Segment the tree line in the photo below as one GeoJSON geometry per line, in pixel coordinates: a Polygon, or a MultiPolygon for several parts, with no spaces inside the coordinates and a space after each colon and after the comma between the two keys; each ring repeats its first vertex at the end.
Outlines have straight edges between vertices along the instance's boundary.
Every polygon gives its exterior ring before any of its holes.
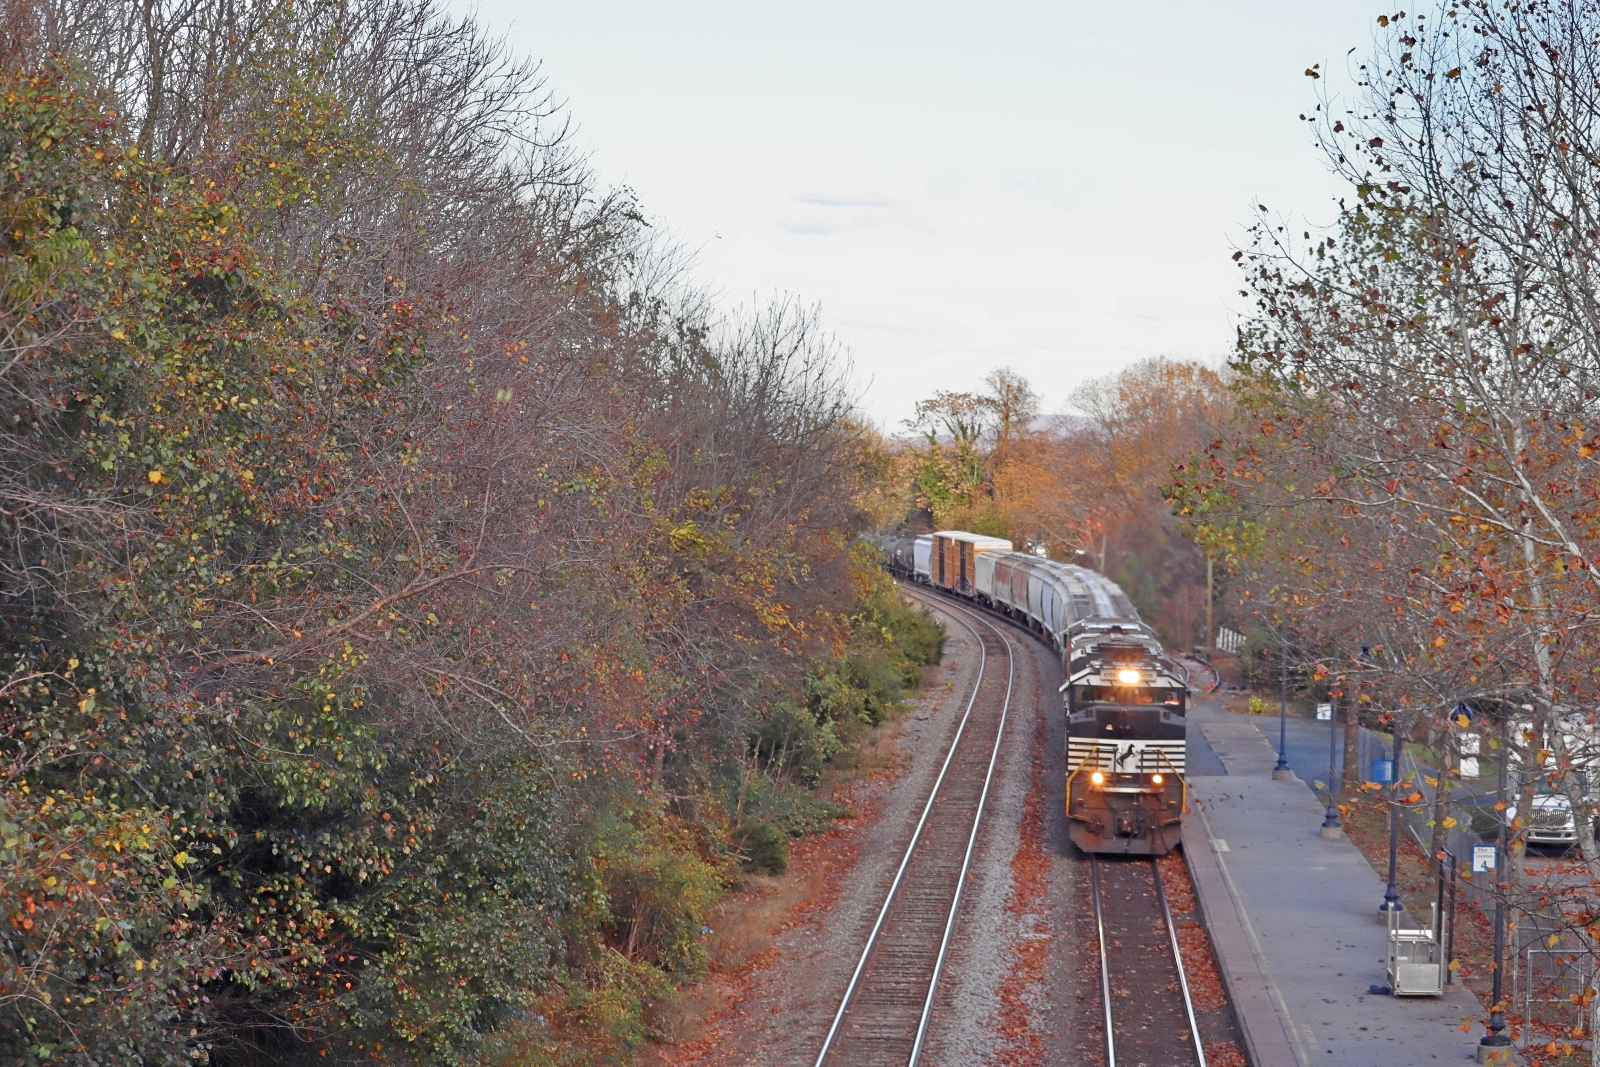
{"type": "Polygon", "coordinates": [[[587,167],[538,68],[429,0],[286,4],[229,0],[12,0],[0,31],[0,908],[0,1056],[17,1063],[616,1062],[650,1034],[649,1004],[705,969],[701,917],[744,866],[782,869],[784,840],[838,814],[807,789],[937,661],[942,634],[903,603],[855,537],[888,461],[855,413],[846,357],[812,310],[785,299],[730,313],[714,307],[626,190],[606,187],[587,167]]]}
{"type": "Polygon", "coordinates": [[[1230,373],[1196,362],[1153,357],[1077,387],[1062,414],[1042,415],[1040,398],[1024,376],[1011,369],[995,370],[977,391],[939,391],[919,403],[902,436],[889,444],[895,472],[873,503],[880,523],[918,532],[954,527],[1011,539],[1018,548],[1093,567],[1117,580],[1169,644],[1207,644],[1207,599],[1225,586],[1227,574],[1214,574],[1209,595],[1206,558],[1165,496],[1173,464],[1208,446],[1234,409],[1230,373]]]}

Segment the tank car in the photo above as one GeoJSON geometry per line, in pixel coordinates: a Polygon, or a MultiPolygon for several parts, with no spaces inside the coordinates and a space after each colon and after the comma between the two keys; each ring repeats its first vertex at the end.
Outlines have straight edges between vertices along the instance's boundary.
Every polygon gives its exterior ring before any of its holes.
{"type": "Polygon", "coordinates": [[[876,546],[884,553],[890,571],[895,577],[930,585],[930,560],[933,542],[933,535],[891,534],[864,534],[863,539],[876,546]]]}

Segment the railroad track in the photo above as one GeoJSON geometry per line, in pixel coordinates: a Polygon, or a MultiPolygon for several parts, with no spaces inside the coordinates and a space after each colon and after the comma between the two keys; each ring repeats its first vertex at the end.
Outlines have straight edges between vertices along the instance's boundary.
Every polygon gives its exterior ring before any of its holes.
{"type": "Polygon", "coordinates": [[[970,696],[943,763],[816,1058],[815,1066],[914,1067],[922,1055],[932,1021],[938,984],[949,953],[1009,711],[1015,679],[1014,649],[1005,633],[979,613],[919,591],[907,589],[913,598],[935,607],[963,626],[979,644],[980,660],[970,696]]]}
{"type": "Polygon", "coordinates": [[[1191,665],[1201,667],[1211,678],[1211,683],[1203,687],[1191,686],[1202,695],[1210,694],[1220,688],[1222,679],[1219,669],[1214,665],[1197,659],[1189,655],[1178,654],[1177,658],[1188,669],[1192,669],[1191,665]]]}
{"type": "Polygon", "coordinates": [[[1117,1067],[1118,1062],[1141,1067],[1207,1067],[1181,950],[1155,859],[1104,859],[1090,854],[1089,867],[1102,996],[1107,1067],[1117,1067]]]}

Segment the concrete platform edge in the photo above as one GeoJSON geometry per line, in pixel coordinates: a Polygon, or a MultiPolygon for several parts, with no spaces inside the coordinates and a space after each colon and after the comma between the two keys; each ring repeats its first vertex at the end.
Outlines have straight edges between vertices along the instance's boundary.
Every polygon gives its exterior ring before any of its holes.
{"type": "Polygon", "coordinates": [[[1182,833],[1184,858],[1192,879],[1201,912],[1245,1047],[1244,1053],[1252,1067],[1292,1067],[1302,1063],[1271,987],[1244,927],[1235,899],[1215,854],[1203,813],[1194,807],[1184,821],[1182,833]]]}

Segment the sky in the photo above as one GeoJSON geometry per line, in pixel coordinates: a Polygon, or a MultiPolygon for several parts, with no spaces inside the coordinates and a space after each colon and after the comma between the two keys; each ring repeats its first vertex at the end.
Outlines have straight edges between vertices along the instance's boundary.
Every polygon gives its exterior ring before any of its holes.
{"type": "Polygon", "coordinates": [[[1370,42],[1377,10],[1362,0],[1126,0],[1122,3],[823,0],[781,4],[754,0],[484,0],[468,10],[524,54],[538,58],[602,184],[630,186],[653,224],[695,255],[695,275],[727,307],[765,303],[780,292],[820,306],[824,321],[852,354],[854,384],[866,415],[891,434],[935,389],[972,390],[995,368],[1010,367],[1031,381],[1049,411],[1066,410],[1076,385],[1154,355],[1219,362],[1228,354],[1245,301],[1231,256],[1259,204],[1300,223],[1329,222],[1340,193],[1298,116],[1317,103],[1305,69],[1317,63],[1335,85],[1370,42]]]}

